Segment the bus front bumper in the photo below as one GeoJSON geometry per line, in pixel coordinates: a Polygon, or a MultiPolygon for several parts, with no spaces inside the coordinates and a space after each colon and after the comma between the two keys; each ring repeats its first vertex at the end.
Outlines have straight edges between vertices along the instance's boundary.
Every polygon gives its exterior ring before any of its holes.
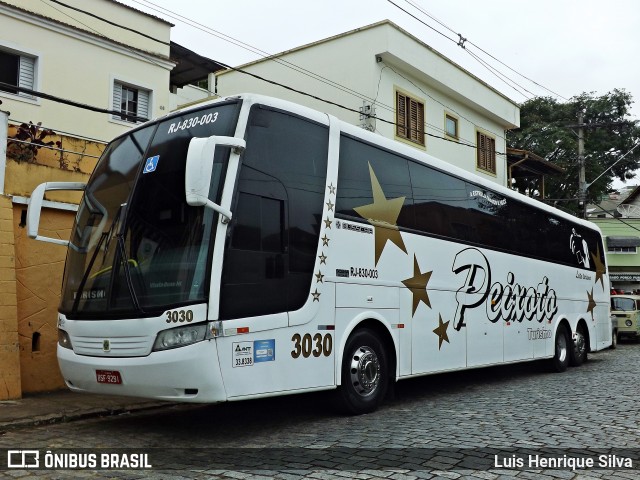
{"type": "Polygon", "coordinates": [[[214,403],[228,400],[226,394],[219,366],[215,340],[205,340],[189,346],[156,352],[144,357],[98,357],[78,355],[71,350],[58,345],[57,352],[60,369],[66,384],[72,391],[102,394],[131,396],[174,401],[201,403],[214,403]]]}

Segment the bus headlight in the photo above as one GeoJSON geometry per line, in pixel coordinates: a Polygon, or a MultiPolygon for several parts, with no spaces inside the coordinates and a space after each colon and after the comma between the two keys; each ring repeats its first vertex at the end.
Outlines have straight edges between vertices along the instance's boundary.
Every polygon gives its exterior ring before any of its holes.
{"type": "Polygon", "coordinates": [[[158,351],[181,347],[202,341],[207,337],[208,325],[207,323],[202,323],[200,324],[188,325],[161,331],[158,334],[154,344],[153,351],[158,351]]]}
{"type": "Polygon", "coordinates": [[[58,343],[61,347],[65,348],[70,349],[72,350],[72,346],[69,335],[68,335],[66,331],[59,329],[58,330],[58,343]]]}

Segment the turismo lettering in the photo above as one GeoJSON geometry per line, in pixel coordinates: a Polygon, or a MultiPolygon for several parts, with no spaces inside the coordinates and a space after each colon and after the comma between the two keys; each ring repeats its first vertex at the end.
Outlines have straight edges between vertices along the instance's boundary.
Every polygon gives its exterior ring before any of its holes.
{"type": "Polygon", "coordinates": [[[490,321],[494,323],[501,319],[507,322],[529,320],[535,320],[540,323],[552,319],[558,310],[556,292],[549,287],[549,279],[545,276],[536,287],[526,287],[516,282],[514,273],[508,272],[505,283],[497,281],[491,284],[491,269],[487,258],[478,250],[474,248],[468,248],[458,253],[454,260],[452,271],[457,275],[467,273],[462,285],[456,292],[457,307],[454,319],[454,328],[459,331],[465,325],[464,316],[467,309],[474,309],[486,301],[486,313],[490,321]]]}

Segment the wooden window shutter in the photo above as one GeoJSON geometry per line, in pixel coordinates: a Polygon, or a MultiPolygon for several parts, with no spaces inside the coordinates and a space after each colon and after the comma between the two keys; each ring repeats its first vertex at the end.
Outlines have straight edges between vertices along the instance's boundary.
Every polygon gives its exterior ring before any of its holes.
{"type": "Polygon", "coordinates": [[[477,131],[477,168],[485,170],[496,174],[495,145],[495,139],[494,139],[477,131]]]}
{"type": "Polygon", "coordinates": [[[411,109],[410,107],[411,114],[409,124],[411,130],[410,134],[409,139],[424,146],[424,105],[417,101],[412,99],[410,101],[411,109]]]}
{"type": "Polygon", "coordinates": [[[406,108],[406,96],[398,92],[396,94],[396,135],[403,138],[408,138],[407,133],[406,127],[407,123],[406,108]]]}

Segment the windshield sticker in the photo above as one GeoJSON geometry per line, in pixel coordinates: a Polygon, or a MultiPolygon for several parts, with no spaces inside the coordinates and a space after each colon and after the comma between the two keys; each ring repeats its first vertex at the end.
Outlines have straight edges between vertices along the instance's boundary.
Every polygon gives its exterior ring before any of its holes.
{"type": "Polygon", "coordinates": [[[254,363],[266,362],[275,360],[275,339],[268,339],[266,340],[258,340],[254,341],[254,363]]]}
{"type": "Polygon", "coordinates": [[[200,125],[204,125],[216,122],[218,118],[218,112],[215,112],[192,117],[180,122],[175,122],[170,124],[167,134],[170,134],[200,125]]]}
{"type": "Polygon", "coordinates": [[[144,174],[150,173],[155,171],[157,167],[159,160],[159,155],[155,155],[157,156],[150,157],[146,159],[144,168],[143,173],[144,174]]]}

